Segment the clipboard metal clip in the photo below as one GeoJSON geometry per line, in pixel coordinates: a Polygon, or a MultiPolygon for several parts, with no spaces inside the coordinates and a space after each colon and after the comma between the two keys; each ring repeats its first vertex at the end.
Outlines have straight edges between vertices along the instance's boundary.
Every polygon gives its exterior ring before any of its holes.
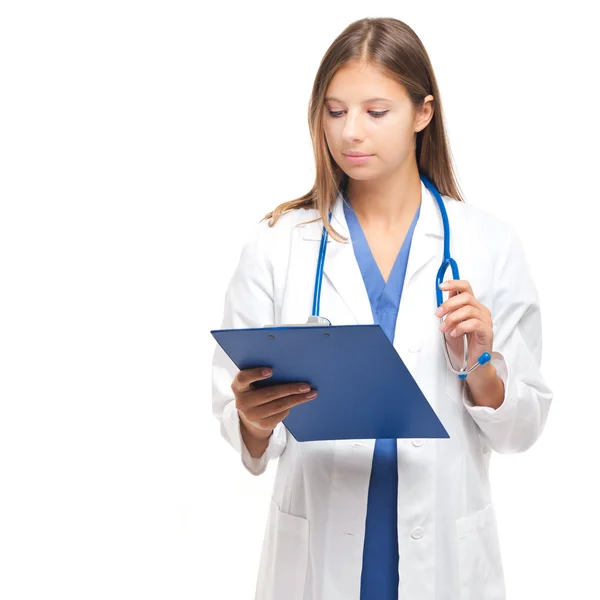
{"type": "Polygon", "coordinates": [[[330,320],[325,317],[320,316],[316,315],[311,315],[308,320],[306,324],[313,325],[328,325],[332,326],[330,320]]]}
{"type": "Polygon", "coordinates": [[[332,326],[330,320],[325,317],[315,315],[311,315],[306,323],[292,324],[270,324],[264,325],[264,328],[279,329],[290,327],[320,326],[332,326]]]}

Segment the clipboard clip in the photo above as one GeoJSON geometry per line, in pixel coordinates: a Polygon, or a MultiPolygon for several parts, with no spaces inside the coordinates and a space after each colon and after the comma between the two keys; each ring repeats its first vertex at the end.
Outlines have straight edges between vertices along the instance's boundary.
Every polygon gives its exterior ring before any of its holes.
{"type": "Polygon", "coordinates": [[[330,320],[325,317],[315,315],[311,315],[308,320],[306,324],[313,325],[327,325],[331,326],[331,324],[330,320]]]}
{"type": "Polygon", "coordinates": [[[276,325],[274,324],[264,325],[264,328],[279,328],[294,327],[317,326],[324,326],[322,325],[330,326],[332,325],[329,319],[324,317],[315,315],[311,315],[306,323],[298,324],[280,324],[276,325]]]}

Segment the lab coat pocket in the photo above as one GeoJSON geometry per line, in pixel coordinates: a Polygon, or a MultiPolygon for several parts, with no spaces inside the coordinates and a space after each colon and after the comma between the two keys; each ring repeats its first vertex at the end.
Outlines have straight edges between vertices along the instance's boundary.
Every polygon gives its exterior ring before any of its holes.
{"type": "Polygon", "coordinates": [[[459,563],[459,572],[460,600],[506,600],[505,591],[504,576],[494,509],[491,503],[483,509],[467,517],[456,519],[456,527],[459,563]]]}
{"type": "Polygon", "coordinates": [[[302,600],[304,596],[305,581],[308,563],[309,545],[309,523],[307,519],[289,514],[282,511],[274,500],[272,499],[259,571],[256,600],[302,600]]]}

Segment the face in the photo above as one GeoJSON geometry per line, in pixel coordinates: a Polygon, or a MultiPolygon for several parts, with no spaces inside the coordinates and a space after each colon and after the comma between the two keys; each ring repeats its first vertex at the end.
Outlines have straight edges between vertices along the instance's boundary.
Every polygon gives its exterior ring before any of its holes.
{"type": "Polygon", "coordinates": [[[324,111],[324,127],[326,140],[333,158],[344,172],[354,179],[370,179],[395,172],[408,158],[415,161],[416,133],[426,127],[433,115],[432,95],[427,96],[423,108],[417,113],[404,87],[376,67],[354,63],[341,68],[334,76],[327,90],[324,111]],[[355,152],[369,154],[367,158],[353,160],[345,154],[355,152]]]}

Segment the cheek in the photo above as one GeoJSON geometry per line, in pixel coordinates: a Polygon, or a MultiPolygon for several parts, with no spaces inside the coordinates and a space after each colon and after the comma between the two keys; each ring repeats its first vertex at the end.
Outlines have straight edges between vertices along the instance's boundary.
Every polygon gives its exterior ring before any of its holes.
{"type": "Polygon", "coordinates": [[[324,134],[326,142],[329,147],[333,155],[336,151],[336,136],[330,124],[324,125],[324,134]]]}
{"type": "Polygon", "coordinates": [[[410,125],[398,119],[390,120],[385,123],[382,123],[372,129],[372,136],[377,145],[386,156],[393,157],[405,156],[410,150],[412,146],[412,138],[413,134],[410,125]]]}
{"type": "Polygon", "coordinates": [[[388,162],[395,164],[404,161],[409,154],[414,151],[410,138],[408,139],[402,138],[400,132],[395,136],[387,136],[378,143],[377,146],[380,150],[380,156],[388,162]]]}

